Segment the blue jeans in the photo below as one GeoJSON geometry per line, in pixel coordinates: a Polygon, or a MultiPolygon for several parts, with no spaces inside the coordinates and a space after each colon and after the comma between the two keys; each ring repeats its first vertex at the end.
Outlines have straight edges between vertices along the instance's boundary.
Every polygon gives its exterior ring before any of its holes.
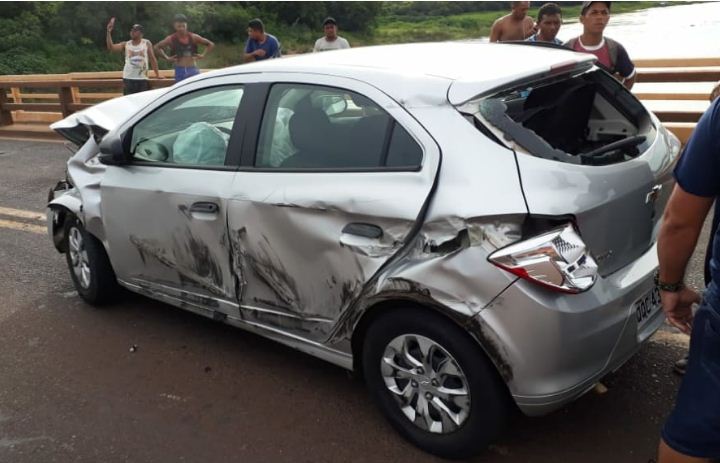
{"type": "Polygon", "coordinates": [[[199,74],[199,70],[196,66],[192,66],[186,67],[177,66],[174,68],[175,74],[175,82],[179,82],[183,80],[193,76],[199,74]]]}
{"type": "Polygon", "coordinates": [[[662,431],[663,440],[673,449],[686,455],[701,458],[720,459],[720,299],[714,292],[707,294],[695,316],[691,337],[688,366],[678,394],[675,406],[662,431]]]}

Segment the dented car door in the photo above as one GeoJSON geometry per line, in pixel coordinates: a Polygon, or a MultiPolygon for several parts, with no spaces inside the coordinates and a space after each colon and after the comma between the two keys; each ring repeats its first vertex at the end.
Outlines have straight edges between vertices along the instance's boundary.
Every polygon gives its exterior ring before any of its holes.
{"type": "Polygon", "coordinates": [[[230,262],[230,244],[227,232],[227,197],[230,192],[238,161],[230,154],[242,122],[238,115],[245,91],[244,85],[227,84],[209,87],[199,87],[169,100],[134,124],[127,135],[132,160],[128,165],[108,166],[101,185],[104,227],[107,231],[108,250],[118,278],[127,286],[182,305],[191,310],[210,310],[219,314],[237,312],[234,274],[230,262]]]}
{"type": "Polygon", "coordinates": [[[317,341],[326,338],[338,319],[361,293],[378,270],[408,242],[430,196],[439,167],[440,152],[434,140],[402,106],[374,87],[354,80],[314,75],[305,79],[296,74],[286,77],[278,73],[269,89],[265,105],[257,110],[263,117],[257,139],[243,146],[243,164],[233,184],[234,195],[228,203],[228,222],[239,285],[241,313],[246,321],[317,341]]]}

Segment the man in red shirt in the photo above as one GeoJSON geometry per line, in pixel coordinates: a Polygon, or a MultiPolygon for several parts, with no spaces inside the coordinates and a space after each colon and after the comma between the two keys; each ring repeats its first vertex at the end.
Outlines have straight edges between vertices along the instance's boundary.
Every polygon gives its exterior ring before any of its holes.
{"type": "Polygon", "coordinates": [[[616,41],[602,35],[609,21],[611,2],[597,1],[595,2],[583,2],[580,19],[583,26],[583,34],[579,37],[569,40],[564,46],[576,51],[594,54],[598,59],[598,63],[622,82],[626,88],[631,89],[635,81],[635,67],[624,47],[616,41]]]}

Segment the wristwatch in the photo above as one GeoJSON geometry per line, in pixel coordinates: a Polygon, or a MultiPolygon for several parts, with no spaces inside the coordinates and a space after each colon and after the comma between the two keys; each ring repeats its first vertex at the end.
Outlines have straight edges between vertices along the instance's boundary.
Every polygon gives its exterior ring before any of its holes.
{"type": "Polygon", "coordinates": [[[656,272],[654,277],[655,283],[659,290],[669,292],[678,292],[684,287],[684,283],[682,281],[675,283],[667,283],[660,281],[659,272],[656,272]]]}

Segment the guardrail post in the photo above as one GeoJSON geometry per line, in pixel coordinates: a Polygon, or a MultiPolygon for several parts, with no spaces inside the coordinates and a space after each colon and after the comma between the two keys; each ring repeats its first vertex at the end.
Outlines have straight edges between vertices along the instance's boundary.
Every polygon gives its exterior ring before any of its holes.
{"type": "Polygon", "coordinates": [[[11,94],[14,103],[22,103],[22,98],[21,93],[19,87],[15,87],[11,88],[11,94]]]}
{"type": "Polygon", "coordinates": [[[73,112],[70,110],[70,106],[73,102],[73,98],[72,89],[70,86],[61,86],[59,92],[59,99],[60,103],[61,111],[63,118],[67,117],[73,112]]]}
{"type": "Polygon", "coordinates": [[[77,87],[72,87],[71,92],[72,90],[72,102],[75,103],[81,103],[81,96],[80,89],[77,87]]]}
{"type": "Polygon", "coordinates": [[[8,102],[7,93],[7,88],[0,88],[0,126],[10,125],[14,124],[13,123],[12,111],[5,109],[8,102]]]}

